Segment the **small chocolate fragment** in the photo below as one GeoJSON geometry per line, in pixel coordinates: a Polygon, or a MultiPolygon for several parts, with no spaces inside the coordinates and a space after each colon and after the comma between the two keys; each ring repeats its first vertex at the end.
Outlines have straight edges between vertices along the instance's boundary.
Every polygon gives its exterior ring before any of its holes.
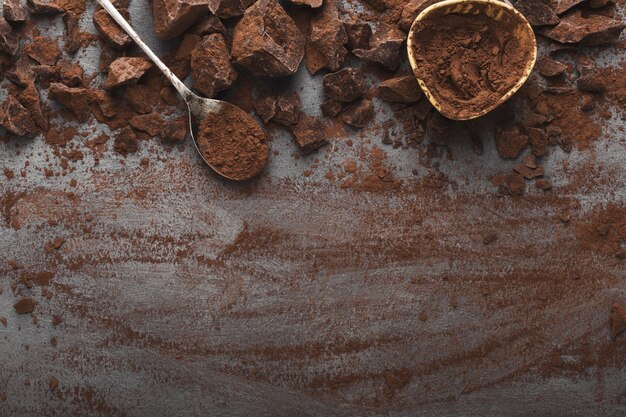
{"type": "Polygon", "coordinates": [[[57,0],[27,0],[28,10],[33,14],[53,14],[64,13],[65,9],[59,4],[57,0]]]}
{"type": "Polygon", "coordinates": [[[521,175],[526,179],[533,179],[537,177],[540,177],[544,175],[544,170],[543,166],[539,165],[535,167],[529,167],[524,164],[519,164],[514,166],[514,170],[521,175]]]}
{"type": "Polygon", "coordinates": [[[368,49],[372,33],[372,30],[370,25],[366,23],[344,23],[344,27],[348,37],[347,45],[349,50],[360,49],[368,49]]]}
{"type": "Polygon", "coordinates": [[[593,95],[591,94],[582,94],[581,97],[581,104],[580,106],[582,111],[590,111],[594,109],[595,107],[595,100],[593,95]]]}
{"type": "Polygon", "coordinates": [[[196,35],[202,37],[210,34],[217,33],[225,34],[226,30],[222,22],[218,17],[213,15],[209,15],[202,18],[193,25],[187,32],[187,33],[196,35]]]}
{"type": "Polygon", "coordinates": [[[400,50],[406,36],[402,31],[388,24],[380,22],[376,31],[370,43],[370,49],[357,49],[353,50],[354,55],[362,59],[372,62],[379,63],[391,70],[395,70],[399,66],[401,57],[400,50]]]}
{"type": "Polygon", "coordinates": [[[620,334],[626,331],[626,308],[618,303],[613,303],[611,310],[610,321],[611,335],[613,339],[617,338],[620,334]]]}
{"type": "Polygon", "coordinates": [[[170,66],[170,68],[180,79],[184,79],[190,74],[191,68],[191,54],[194,49],[202,39],[200,36],[193,34],[185,34],[173,57],[173,61],[170,66]]]}
{"type": "Polygon", "coordinates": [[[47,113],[41,99],[39,92],[33,83],[29,83],[29,85],[21,92],[17,98],[20,103],[28,110],[37,127],[43,131],[47,131],[49,126],[47,113]]]}
{"type": "Polygon", "coordinates": [[[160,135],[163,140],[168,142],[177,143],[182,143],[187,136],[189,125],[188,117],[184,116],[180,118],[175,120],[166,121],[162,122],[160,135]]]}
{"type": "Polygon", "coordinates": [[[580,9],[563,18],[556,27],[540,32],[545,36],[558,42],[567,44],[572,43],[577,43],[588,46],[594,46],[607,45],[616,41],[620,36],[625,26],[622,22],[606,16],[596,14],[583,17],[580,9]]]}
{"type": "Polygon", "coordinates": [[[133,110],[139,114],[144,114],[151,113],[154,109],[155,105],[160,101],[159,91],[157,91],[153,88],[147,85],[139,84],[130,84],[125,87],[123,97],[133,110]]]}
{"type": "Polygon", "coordinates": [[[25,314],[32,313],[37,303],[36,302],[32,297],[26,297],[22,298],[14,304],[14,308],[17,314],[25,314]]]}
{"type": "Polygon", "coordinates": [[[136,135],[131,128],[126,127],[119,131],[115,137],[114,146],[114,150],[119,154],[125,156],[138,150],[138,144],[136,135]]]}
{"type": "Polygon", "coordinates": [[[552,8],[547,4],[545,0],[518,0],[515,4],[515,8],[524,15],[528,21],[532,26],[547,26],[556,25],[561,21],[552,8]]]}
{"type": "Polygon", "coordinates": [[[320,106],[322,113],[326,116],[331,117],[335,117],[339,115],[344,109],[345,103],[340,102],[332,99],[330,99],[323,102],[320,106]]]}
{"type": "Polygon", "coordinates": [[[392,102],[408,103],[417,102],[422,96],[422,91],[416,79],[412,74],[408,76],[403,76],[390,79],[381,82],[378,87],[378,95],[381,100],[392,102]]]}
{"type": "Polygon", "coordinates": [[[59,75],[62,82],[66,85],[70,87],[80,87],[83,83],[83,68],[79,65],[68,60],[62,60],[59,65],[59,75]]]}
{"type": "Polygon", "coordinates": [[[274,116],[276,111],[277,98],[271,94],[263,94],[256,99],[254,103],[254,107],[257,114],[263,121],[266,125],[274,116]]]}
{"type": "Polygon", "coordinates": [[[51,83],[49,90],[49,98],[58,102],[72,112],[79,121],[84,122],[88,120],[90,114],[89,111],[89,105],[92,101],[92,97],[89,90],[85,88],[72,88],[60,83],[51,83]]]}
{"type": "Polygon", "coordinates": [[[245,67],[253,73],[257,75],[272,77],[280,77],[294,74],[297,70],[304,54],[304,48],[305,40],[293,21],[275,0],[260,0],[248,8],[235,27],[233,33],[232,54],[236,63],[245,67]]]}
{"type": "Polygon", "coordinates": [[[8,21],[17,23],[24,22],[28,19],[28,14],[24,6],[22,5],[21,0],[3,0],[3,17],[8,21]]]}
{"type": "Polygon", "coordinates": [[[13,29],[4,17],[0,16],[0,50],[7,53],[14,56],[19,48],[19,38],[13,29]]]}
{"type": "Polygon", "coordinates": [[[303,154],[307,154],[312,152],[327,144],[327,140],[325,138],[323,122],[318,118],[310,116],[306,113],[302,113],[299,118],[298,123],[292,127],[292,132],[296,142],[300,148],[303,154]]]}
{"type": "Polygon", "coordinates": [[[525,189],[525,182],[523,176],[519,174],[511,174],[506,177],[505,187],[506,191],[511,195],[516,196],[523,196],[525,189]]]}
{"type": "Polygon", "coordinates": [[[539,178],[535,183],[536,188],[546,191],[552,188],[552,185],[549,180],[543,178],[539,178]]]}
{"type": "Polygon", "coordinates": [[[345,46],[348,41],[348,36],[343,24],[339,18],[336,0],[327,0],[321,9],[314,14],[311,20],[311,30],[306,47],[307,53],[307,60],[306,65],[310,73],[314,74],[324,67],[332,71],[337,71],[342,67],[348,52],[345,46]]]}
{"type": "Polygon", "coordinates": [[[160,39],[167,40],[172,39],[181,34],[201,17],[205,15],[208,7],[209,0],[153,0],[152,4],[155,32],[160,39]]]}
{"type": "Polygon", "coordinates": [[[32,39],[32,42],[24,47],[24,52],[32,59],[43,65],[55,65],[57,61],[61,58],[62,53],[56,41],[50,38],[42,36],[37,36],[32,39]]]}
{"type": "Polygon", "coordinates": [[[19,136],[34,136],[37,132],[37,128],[29,111],[16,99],[9,94],[0,107],[0,124],[6,128],[9,131],[19,136]]]}
{"type": "Polygon", "coordinates": [[[386,3],[385,5],[385,0],[361,0],[365,3],[369,5],[376,10],[380,11],[384,11],[387,7],[386,3]]]}
{"type": "Polygon", "coordinates": [[[292,3],[297,5],[301,5],[308,6],[312,8],[318,8],[322,6],[323,2],[323,0],[288,0],[292,3]]]}
{"type": "Polygon", "coordinates": [[[146,59],[141,57],[122,57],[114,61],[110,66],[108,75],[105,84],[105,88],[110,90],[115,87],[122,85],[136,83],[152,65],[152,63],[146,59]]]}
{"type": "Polygon", "coordinates": [[[226,19],[243,15],[246,9],[251,6],[254,2],[254,0],[208,0],[208,6],[211,12],[216,16],[220,18],[226,19]]]}
{"type": "Polygon", "coordinates": [[[584,59],[577,65],[577,70],[579,74],[579,78],[577,79],[576,83],[579,90],[589,92],[604,92],[606,89],[605,80],[601,72],[597,67],[594,61],[590,59],[584,59]]]}
{"type": "Polygon", "coordinates": [[[528,136],[522,134],[518,126],[514,126],[504,129],[500,128],[496,128],[494,133],[495,145],[499,155],[503,158],[515,159],[522,153],[527,146],[529,141],[528,136]]]}
{"type": "Polygon", "coordinates": [[[332,99],[343,102],[351,102],[360,97],[366,90],[363,72],[357,68],[344,68],[339,71],[325,75],[323,79],[323,84],[324,90],[327,96],[332,99]]]}
{"type": "MultiPolygon", "coordinates": [[[[130,37],[113,19],[106,10],[100,9],[93,13],[93,23],[105,40],[118,49],[122,49],[128,46],[132,43],[132,39],[130,37]]],[[[129,19],[129,14],[127,9],[117,9],[126,19],[129,19]]]]}
{"type": "Polygon", "coordinates": [[[121,106],[118,99],[110,94],[106,91],[102,90],[96,90],[92,91],[92,100],[97,104],[100,111],[105,118],[111,118],[118,114],[121,106]]]}
{"type": "Polygon", "coordinates": [[[230,55],[224,37],[220,34],[211,34],[203,38],[195,47],[191,53],[191,74],[193,81],[193,87],[209,98],[213,97],[218,93],[230,87],[235,81],[238,75],[230,61],[230,55]]]}
{"type": "Polygon", "coordinates": [[[367,99],[362,99],[352,104],[348,108],[343,114],[342,118],[344,122],[351,126],[358,128],[362,128],[373,118],[374,114],[374,108],[371,100],[367,99]]]}
{"type": "Polygon", "coordinates": [[[132,127],[137,130],[147,133],[151,136],[155,137],[159,135],[161,131],[162,125],[164,122],[158,113],[151,113],[147,114],[137,115],[131,118],[129,122],[132,127]]]}
{"type": "Polygon", "coordinates": [[[545,56],[537,62],[537,69],[540,74],[546,77],[554,77],[562,75],[567,68],[567,65],[559,61],[557,61],[549,57],[545,56]]]}
{"type": "Polygon", "coordinates": [[[299,117],[301,104],[299,95],[295,92],[290,92],[281,96],[280,96],[276,103],[275,114],[273,118],[274,121],[285,126],[290,126],[296,124],[299,117]]]}
{"type": "Polygon", "coordinates": [[[80,22],[80,16],[73,13],[65,13],[62,17],[65,28],[66,35],[64,41],[64,49],[69,54],[74,54],[80,50],[83,46],[87,46],[87,42],[91,35],[81,31],[80,22]]]}
{"type": "Polygon", "coordinates": [[[528,127],[524,129],[528,136],[530,145],[532,146],[532,152],[534,156],[539,157],[543,156],[547,154],[547,149],[548,141],[546,133],[542,129],[536,128],[528,127]]]}
{"type": "Polygon", "coordinates": [[[409,0],[402,10],[402,12],[399,23],[400,28],[404,31],[408,32],[413,23],[419,14],[428,7],[442,0],[409,0]]]}

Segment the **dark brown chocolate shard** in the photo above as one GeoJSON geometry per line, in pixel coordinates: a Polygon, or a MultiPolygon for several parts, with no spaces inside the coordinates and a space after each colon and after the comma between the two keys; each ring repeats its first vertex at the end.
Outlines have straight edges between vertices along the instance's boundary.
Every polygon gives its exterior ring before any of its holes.
{"type": "Polygon", "coordinates": [[[342,116],[342,120],[347,124],[353,127],[357,128],[361,128],[365,126],[373,119],[374,115],[374,107],[372,101],[368,99],[362,99],[355,102],[346,109],[342,116]]]}
{"type": "Polygon", "coordinates": [[[37,302],[31,297],[24,297],[19,300],[14,304],[14,308],[17,314],[28,314],[33,312],[37,304],[37,302]]]}
{"type": "Polygon", "coordinates": [[[64,13],[65,9],[61,6],[57,0],[27,0],[28,10],[33,14],[55,14],[64,13]]]}
{"type": "Polygon", "coordinates": [[[135,83],[152,67],[152,63],[146,59],[141,57],[123,57],[117,59],[110,65],[108,75],[105,84],[105,88],[110,90],[121,85],[131,84],[135,83]]]}
{"type": "Polygon", "coordinates": [[[11,26],[5,19],[5,18],[0,16],[0,50],[11,55],[15,55],[19,47],[19,38],[18,36],[11,26]]]}
{"type": "Polygon", "coordinates": [[[217,16],[209,15],[202,18],[193,25],[187,32],[201,37],[211,34],[216,33],[226,34],[226,30],[223,24],[217,16]]]}
{"type": "Polygon", "coordinates": [[[530,145],[532,146],[532,152],[534,156],[539,157],[543,156],[547,154],[548,139],[546,133],[542,129],[529,127],[524,129],[528,136],[530,145]]]}
{"type": "MultiPolygon", "coordinates": [[[[546,3],[550,5],[551,9],[558,15],[561,15],[575,6],[585,1],[586,0],[547,0],[546,3]]],[[[515,6],[517,9],[517,2],[515,6]]]]}
{"type": "Polygon", "coordinates": [[[401,58],[400,50],[406,36],[402,31],[388,24],[380,22],[376,31],[370,43],[370,49],[357,49],[353,50],[353,54],[358,57],[367,61],[378,63],[391,70],[395,70],[399,66],[401,58]]]}
{"type": "Polygon", "coordinates": [[[89,110],[89,106],[92,101],[91,90],[84,88],[79,88],[69,87],[60,83],[51,83],[49,90],[49,98],[58,102],[74,114],[77,119],[82,122],[86,122],[89,118],[90,114],[89,110]]]}
{"type": "Polygon", "coordinates": [[[126,127],[119,131],[115,138],[114,145],[114,149],[119,155],[126,156],[131,153],[135,153],[138,149],[138,144],[137,137],[134,131],[130,128],[126,127]]]}
{"type": "Polygon", "coordinates": [[[230,55],[224,37],[220,34],[212,34],[205,37],[196,45],[191,54],[191,74],[194,88],[209,98],[215,97],[216,94],[230,87],[237,80],[238,74],[231,64],[230,55]]]}
{"type": "Polygon", "coordinates": [[[4,0],[3,5],[3,15],[6,20],[12,22],[20,23],[28,20],[28,14],[25,7],[22,5],[21,0],[4,0]]]}
{"type": "MultiPolygon", "coordinates": [[[[93,23],[105,40],[118,49],[122,49],[128,46],[132,43],[132,39],[130,37],[113,19],[106,10],[100,9],[93,13],[93,23]]],[[[127,9],[117,9],[126,19],[129,19],[129,14],[127,9]]]]}
{"type": "Polygon", "coordinates": [[[171,120],[167,122],[162,123],[160,135],[162,140],[167,142],[178,143],[182,143],[186,138],[188,133],[189,127],[189,120],[187,116],[183,116],[175,120],[171,120]]]}
{"type": "Polygon", "coordinates": [[[348,52],[345,46],[348,42],[348,36],[343,24],[339,18],[336,0],[327,0],[322,7],[322,8],[315,12],[311,20],[311,30],[307,44],[307,60],[306,65],[312,75],[323,68],[327,68],[331,71],[337,71],[342,67],[348,52]]]}
{"type": "Polygon", "coordinates": [[[515,173],[516,174],[511,174],[507,176],[504,186],[505,186],[505,191],[509,194],[513,196],[522,196],[525,191],[525,182],[523,176],[519,174],[515,173]]]}
{"type": "Polygon", "coordinates": [[[276,102],[275,113],[272,120],[285,126],[291,126],[297,123],[300,113],[301,103],[299,95],[295,92],[290,92],[280,96],[276,102]]]}
{"type": "Polygon", "coordinates": [[[216,16],[220,18],[226,19],[243,15],[246,9],[251,6],[254,2],[254,0],[208,0],[208,6],[211,12],[216,16]]]}
{"type": "Polygon", "coordinates": [[[24,46],[24,52],[31,58],[40,64],[45,65],[55,65],[62,55],[61,51],[56,41],[50,38],[42,36],[37,36],[32,39],[32,43],[24,46]]]}
{"type": "Polygon", "coordinates": [[[321,103],[320,107],[323,114],[328,117],[335,117],[339,115],[343,111],[346,104],[332,99],[330,99],[321,103]]]}
{"type": "Polygon", "coordinates": [[[384,11],[387,7],[385,0],[361,0],[376,10],[380,11],[384,11]]]}
{"type": "Polygon", "coordinates": [[[160,113],[148,113],[150,114],[137,115],[132,117],[129,122],[131,126],[135,129],[146,133],[153,137],[159,136],[160,134],[162,125],[164,122],[159,114],[160,113]]]}
{"type": "Polygon", "coordinates": [[[557,61],[547,56],[540,59],[537,63],[537,69],[539,73],[545,77],[554,77],[559,76],[563,74],[567,68],[567,66],[564,62],[557,61]]]}
{"type": "Polygon", "coordinates": [[[328,143],[325,137],[324,130],[325,126],[322,120],[304,113],[299,116],[299,120],[292,128],[292,134],[302,153],[307,154],[312,152],[327,144],[328,143]]]}
{"type": "Polygon", "coordinates": [[[351,102],[360,97],[366,90],[365,79],[362,71],[357,68],[344,68],[339,71],[325,75],[323,79],[323,84],[324,90],[327,96],[332,99],[343,102],[351,102]]]}
{"type": "Polygon", "coordinates": [[[605,83],[605,78],[602,73],[602,71],[598,68],[593,60],[589,59],[585,59],[577,65],[577,69],[579,76],[576,83],[579,90],[589,92],[602,92],[606,91],[607,87],[605,83]]]}
{"type": "Polygon", "coordinates": [[[70,87],[80,87],[83,83],[83,69],[80,65],[75,63],[68,60],[61,60],[59,64],[59,75],[62,82],[66,85],[70,87]]]}
{"type": "Polygon", "coordinates": [[[6,74],[6,78],[19,85],[25,88],[27,85],[35,80],[35,75],[33,72],[31,65],[31,60],[25,55],[20,55],[13,67],[7,70],[6,74]]]}
{"type": "Polygon", "coordinates": [[[260,0],[248,8],[235,27],[233,32],[232,55],[236,63],[245,67],[256,75],[272,77],[282,77],[296,73],[304,54],[305,39],[291,18],[275,0],[260,0]]]}
{"type": "Polygon", "coordinates": [[[406,103],[417,102],[422,96],[422,91],[415,77],[411,75],[389,79],[381,82],[378,87],[378,97],[384,101],[406,103]]]}
{"type": "Polygon", "coordinates": [[[43,131],[47,131],[49,126],[49,121],[47,112],[42,102],[39,92],[34,83],[30,83],[19,95],[17,98],[20,103],[28,110],[36,126],[43,131]]]}
{"type": "Polygon", "coordinates": [[[399,23],[400,28],[404,31],[408,32],[413,23],[419,14],[424,10],[431,5],[442,0],[411,0],[403,7],[399,23]]]}
{"type": "Polygon", "coordinates": [[[202,39],[199,35],[189,34],[185,34],[173,57],[172,61],[169,66],[176,76],[182,79],[186,78],[191,72],[191,54],[194,49],[202,39]]]}
{"type": "Polygon", "coordinates": [[[541,34],[560,43],[568,44],[577,43],[581,45],[592,46],[597,46],[610,44],[616,41],[620,36],[625,26],[622,22],[606,16],[596,14],[583,17],[581,11],[577,10],[563,18],[556,27],[541,31],[541,34]]]}
{"type": "Polygon", "coordinates": [[[29,111],[15,98],[9,95],[5,100],[0,107],[0,115],[1,125],[5,127],[6,130],[19,136],[27,137],[35,135],[37,132],[37,128],[29,111]]]}
{"type": "Polygon", "coordinates": [[[501,128],[496,128],[494,134],[495,145],[499,155],[503,158],[515,159],[521,155],[528,145],[529,141],[528,136],[522,134],[517,126],[503,129],[501,128]]]}
{"type": "Polygon", "coordinates": [[[102,90],[93,90],[92,93],[93,100],[97,105],[99,110],[105,118],[111,118],[118,114],[121,107],[120,99],[114,97],[106,91],[102,90]]]}
{"type": "Polygon", "coordinates": [[[289,0],[291,3],[302,6],[308,6],[312,8],[318,8],[322,6],[323,2],[323,0],[289,0]]]}
{"type": "Polygon", "coordinates": [[[145,114],[153,112],[156,104],[160,102],[160,96],[159,91],[147,85],[141,84],[130,84],[125,87],[123,97],[133,110],[139,114],[145,114]]]}
{"type": "Polygon", "coordinates": [[[209,0],[153,0],[152,3],[153,16],[155,24],[155,32],[160,39],[167,40],[172,39],[182,33],[197,21],[201,17],[205,15],[208,6],[209,0]]]}
{"type": "Polygon", "coordinates": [[[370,25],[366,23],[344,23],[344,27],[348,37],[347,45],[349,50],[358,49],[368,49],[372,33],[372,30],[370,25]]]}
{"type": "Polygon", "coordinates": [[[533,26],[548,26],[557,25],[560,21],[560,19],[550,6],[546,2],[546,0],[518,0],[515,4],[515,8],[525,16],[529,23],[533,26]]]}
{"type": "Polygon", "coordinates": [[[276,110],[277,98],[272,94],[265,94],[258,96],[254,103],[254,109],[257,114],[263,121],[266,125],[274,117],[276,110]]]}

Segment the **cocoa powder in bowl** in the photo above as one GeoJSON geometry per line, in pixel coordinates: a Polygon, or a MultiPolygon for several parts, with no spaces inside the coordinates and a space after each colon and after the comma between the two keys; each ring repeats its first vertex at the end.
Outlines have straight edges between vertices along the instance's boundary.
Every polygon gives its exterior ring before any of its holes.
{"type": "Polygon", "coordinates": [[[491,110],[520,80],[535,51],[535,42],[532,32],[523,21],[510,10],[483,3],[470,3],[473,7],[469,14],[459,13],[451,13],[453,5],[433,10],[422,20],[415,23],[412,29],[411,48],[415,60],[414,69],[416,77],[423,81],[432,96],[438,103],[443,114],[453,119],[468,119],[491,110]],[[498,20],[484,13],[491,7],[491,16],[501,16],[498,20]]]}
{"type": "Polygon", "coordinates": [[[237,108],[225,103],[220,111],[216,113],[209,113],[201,123],[197,140],[197,145],[205,160],[215,169],[223,175],[233,180],[246,180],[258,174],[266,164],[268,157],[269,149],[265,132],[254,120],[237,108]]]}

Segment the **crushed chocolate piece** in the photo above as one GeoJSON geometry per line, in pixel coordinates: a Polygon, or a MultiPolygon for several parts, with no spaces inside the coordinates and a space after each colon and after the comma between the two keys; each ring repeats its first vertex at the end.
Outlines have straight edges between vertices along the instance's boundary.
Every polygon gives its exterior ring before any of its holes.
{"type": "MultiPolygon", "coordinates": [[[[93,13],[93,22],[95,26],[105,40],[118,49],[122,49],[128,46],[132,43],[132,39],[130,37],[113,19],[105,9],[99,9],[93,13]]],[[[127,9],[117,9],[125,19],[129,20],[130,17],[127,9]]]]}
{"type": "Polygon", "coordinates": [[[580,104],[581,110],[586,111],[590,111],[594,109],[595,107],[595,99],[593,95],[594,94],[590,94],[586,93],[581,95],[581,100],[580,104]]]}
{"type": "Polygon", "coordinates": [[[32,297],[26,297],[22,298],[14,304],[14,308],[17,314],[28,314],[33,312],[35,307],[37,303],[32,297]]]}
{"type": "Polygon", "coordinates": [[[125,87],[123,96],[124,98],[134,111],[140,114],[144,114],[151,113],[159,102],[160,97],[159,92],[149,86],[141,84],[130,84],[125,87]]]}
{"type": "Polygon", "coordinates": [[[331,99],[329,99],[321,103],[320,107],[322,112],[326,116],[331,117],[335,117],[339,115],[344,109],[344,103],[331,99]]]}
{"type": "Polygon", "coordinates": [[[28,20],[28,14],[26,10],[23,6],[20,0],[3,0],[3,16],[7,21],[19,23],[28,20]]]}
{"type": "Polygon", "coordinates": [[[567,68],[567,65],[562,62],[558,61],[546,56],[541,59],[537,62],[537,69],[540,74],[546,77],[555,77],[559,76],[563,74],[567,68]]]}
{"type": "Polygon", "coordinates": [[[14,56],[19,48],[19,37],[4,17],[0,16],[0,50],[7,53],[14,56]]]}
{"type": "Polygon", "coordinates": [[[152,0],[152,6],[155,28],[155,32],[160,39],[167,40],[172,39],[181,34],[193,24],[202,16],[206,14],[209,2],[209,0],[152,0]]]}
{"type": "Polygon", "coordinates": [[[507,176],[505,184],[506,190],[510,195],[515,196],[523,196],[525,189],[525,183],[524,179],[521,175],[517,174],[511,174],[507,176]]]}
{"type": "Polygon", "coordinates": [[[548,139],[546,133],[542,129],[536,128],[528,127],[524,129],[528,136],[530,145],[532,146],[532,152],[534,156],[539,157],[543,156],[547,154],[548,139]]]}
{"type": "Polygon", "coordinates": [[[202,39],[200,36],[193,34],[185,34],[173,57],[173,63],[170,64],[170,69],[181,79],[187,78],[191,71],[191,54],[194,49],[202,39]]]}
{"type": "Polygon", "coordinates": [[[385,0],[361,0],[376,10],[380,12],[384,11],[387,7],[385,0]]]}
{"type": "Polygon", "coordinates": [[[257,114],[263,121],[266,125],[274,116],[276,111],[277,98],[272,94],[265,94],[255,99],[254,105],[254,109],[257,114]]]}
{"type": "Polygon", "coordinates": [[[292,127],[292,132],[295,140],[300,149],[303,154],[308,154],[320,148],[328,143],[325,137],[324,130],[324,124],[322,120],[316,117],[311,116],[305,113],[302,113],[299,118],[297,124],[292,127]]]}
{"type": "Polygon", "coordinates": [[[614,340],[616,338],[626,330],[626,307],[623,306],[617,303],[613,303],[611,310],[610,319],[610,323],[611,335],[614,340]]]}
{"type": "Polygon", "coordinates": [[[576,11],[561,19],[560,23],[555,27],[542,31],[541,34],[558,42],[566,44],[577,43],[588,46],[594,46],[607,45],[616,41],[620,36],[625,26],[622,22],[606,16],[595,14],[583,17],[581,10],[576,11]]]}
{"type": "Polygon", "coordinates": [[[251,6],[254,2],[254,0],[208,0],[208,6],[210,10],[213,14],[219,18],[226,19],[243,15],[246,9],[251,6]]]}
{"type": "Polygon", "coordinates": [[[601,72],[597,67],[594,61],[590,59],[586,59],[579,63],[577,70],[579,74],[579,78],[576,80],[576,84],[579,90],[589,92],[604,92],[606,89],[605,78],[601,72]]]}
{"type": "MultiPolygon", "coordinates": [[[[581,3],[586,0],[549,0],[549,3],[548,3],[557,15],[561,15],[575,6],[581,3]]],[[[517,8],[517,2],[516,5],[517,8]]]]}
{"type": "Polygon", "coordinates": [[[50,38],[42,36],[37,36],[32,39],[32,42],[24,47],[24,52],[32,59],[43,65],[55,65],[62,55],[59,47],[56,41],[50,38]]]}
{"type": "Polygon", "coordinates": [[[163,121],[158,113],[147,113],[149,114],[137,115],[132,117],[129,122],[132,127],[137,130],[148,133],[151,136],[155,137],[159,135],[161,131],[161,127],[164,122],[163,121]]]}
{"type": "Polygon", "coordinates": [[[403,8],[402,11],[399,23],[400,28],[404,31],[408,32],[413,23],[419,14],[428,7],[442,0],[409,0],[403,8]]]}
{"type": "Polygon", "coordinates": [[[226,30],[223,24],[217,16],[209,15],[202,18],[198,21],[191,27],[187,33],[196,35],[201,37],[215,33],[225,34],[226,30]]]}
{"type": "Polygon", "coordinates": [[[349,106],[347,110],[343,114],[342,118],[344,122],[353,127],[357,128],[361,128],[365,126],[373,118],[374,114],[374,108],[371,100],[367,99],[362,99],[349,106]]]}
{"type": "Polygon", "coordinates": [[[365,82],[363,72],[357,68],[345,68],[336,72],[325,75],[323,79],[323,84],[324,90],[327,96],[332,99],[343,102],[351,102],[360,97],[366,90],[365,82]]]}
{"type": "Polygon", "coordinates": [[[6,128],[9,131],[19,136],[34,136],[37,132],[37,128],[30,113],[17,99],[10,95],[5,100],[0,107],[0,124],[6,128]]]}
{"type": "Polygon", "coordinates": [[[532,179],[543,176],[545,174],[543,166],[538,165],[534,167],[530,167],[524,164],[517,164],[513,168],[517,173],[521,175],[526,179],[532,179]]]}
{"type": "Polygon", "coordinates": [[[126,156],[131,153],[135,153],[138,149],[137,137],[135,133],[132,129],[127,127],[122,129],[116,134],[114,142],[114,149],[119,155],[126,156]]]}
{"type": "Polygon", "coordinates": [[[400,51],[402,45],[405,40],[406,36],[403,32],[395,27],[383,22],[380,22],[371,40],[369,49],[355,49],[352,51],[354,55],[364,60],[380,64],[391,70],[395,70],[399,66],[401,57],[400,51]]]}
{"type": "Polygon", "coordinates": [[[406,103],[416,102],[421,98],[423,93],[416,79],[412,74],[408,76],[402,76],[382,81],[378,87],[378,97],[384,101],[406,103]]]}
{"type": "Polygon", "coordinates": [[[34,83],[30,83],[19,95],[17,98],[20,103],[27,109],[31,116],[37,127],[43,131],[47,131],[49,126],[47,113],[43,103],[42,103],[40,95],[34,83]]]}
{"type": "Polygon", "coordinates": [[[522,134],[518,126],[513,126],[505,129],[499,128],[495,128],[494,135],[495,145],[499,155],[503,158],[514,159],[520,156],[527,146],[529,142],[528,136],[522,134]]]}
{"type": "Polygon", "coordinates": [[[515,4],[515,8],[524,15],[524,16],[532,26],[548,26],[557,25],[560,21],[559,17],[545,0],[518,0],[515,4]]]}
{"type": "Polygon", "coordinates": [[[332,71],[337,71],[342,67],[348,52],[345,46],[348,42],[348,36],[343,24],[339,18],[337,0],[326,0],[320,10],[316,11],[311,20],[311,29],[306,46],[307,59],[306,66],[311,74],[316,74],[321,68],[326,68],[332,71]]]}
{"type": "Polygon", "coordinates": [[[188,133],[189,127],[189,120],[187,116],[183,116],[177,119],[168,121],[161,124],[161,129],[160,133],[161,139],[168,142],[177,143],[182,143],[186,138],[188,133]]]}
{"type": "Polygon", "coordinates": [[[173,87],[167,86],[165,87],[164,87],[160,90],[159,95],[161,98],[167,105],[174,106],[180,103],[181,100],[177,92],[173,87]]]}
{"type": "Polygon", "coordinates": [[[257,75],[272,77],[280,77],[294,74],[297,70],[304,54],[305,39],[289,16],[275,0],[260,0],[248,8],[235,27],[233,34],[232,55],[236,63],[245,67],[253,73],[257,75]]]}
{"type": "Polygon", "coordinates": [[[348,49],[351,51],[355,49],[368,49],[369,47],[372,31],[371,26],[366,23],[344,23],[344,27],[346,32],[348,41],[347,42],[348,49]]]}
{"type": "Polygon", "coordinates": [[[543,178],[539,178],[535,183],[536,188],[546,191],[552,188],[552,185],[549,180],[543,178]]]}
{"type": "Polygon", "coordinates": [[[209,98],[215,97],[216,94],[230,87],[235,81],[238,75],[230,61],[230,55],[224,37],[220,34],[211,34],[203,38],[195,47],[191,53],[191,73],[194,88],[209,98]]]}
{"type": "Polygon", "coordinates": [[[92,97],[89,89],[70,87],[60,83],[51,83],[49,90],[49,98],[58,102],[72,112],[77,119],[82,122],[86,122],[90,116],[89,107],[92,97]]]}
{"type": "Polygon", "coordinates": [[[121,57],[116,60],[110,65],[108,75],[105,84],[105,88],[109,90],[122,85],[131,84],[135,83],[152,67],[152,63],[146,59],[141,57],[121,57]]]}
{"type": "Polygon", "coordinates": [[[300,112],[301,103],[299,95],[295,92],[290,92],[280,96],[276,102],[275,113],[272,119],[276,122],[285,126],[290,126],[297,123],[300,112]]]}
{"type": "Polygon", "coordinates": [[[64,13],[65,9],[55,0],[27,0],[27,3],[30,13],[35,14],[53,14],[64,13]]]}
{"type": "Polygon", "coordinates": [[[79,65],[68,60],[61,60],[59,66],[59,75],[62,82],[66,85],[70,87],[80,87],[83,83],[83,68],[79,65]]]}

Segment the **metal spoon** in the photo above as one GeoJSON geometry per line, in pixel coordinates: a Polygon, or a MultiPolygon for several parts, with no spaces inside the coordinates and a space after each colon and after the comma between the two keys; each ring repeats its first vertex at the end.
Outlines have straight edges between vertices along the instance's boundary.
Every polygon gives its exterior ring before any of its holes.
{"type": "MultiPolygon", "coordinates": [[[[106,10],[117,23],[133,40],[163,73],[182,97],[188,107],[189,114],[190,134],[197,150],[206,164],[223,177],[233,180],[246,180],[258,174],[266,164],[269,152],[264,131],[251,116],[241,109],[225,101],[201,97],[192,92],[157,56],[140,38],[130,25],[109,0],[98,0],[99,4],[106,10]],[[200,149],[196,137],[199,133],[194,134],[194,127],[201,125],[203,120],[209,115],[219,116],[228,114],[229,119],[234,117],[249,129],[242,129],[248,131],[252,129],[258,131],[258,135],[262,135],[264,145],[258,155],[254,155],[257,161],[255,170],[251,172],[239,173],[235,175],[229,175],[221,171],[208,160],[206,155],[200,149]]],[[[249,139],[245,132],[235,132],[230,140],[243,142],[249,139]]]]}

